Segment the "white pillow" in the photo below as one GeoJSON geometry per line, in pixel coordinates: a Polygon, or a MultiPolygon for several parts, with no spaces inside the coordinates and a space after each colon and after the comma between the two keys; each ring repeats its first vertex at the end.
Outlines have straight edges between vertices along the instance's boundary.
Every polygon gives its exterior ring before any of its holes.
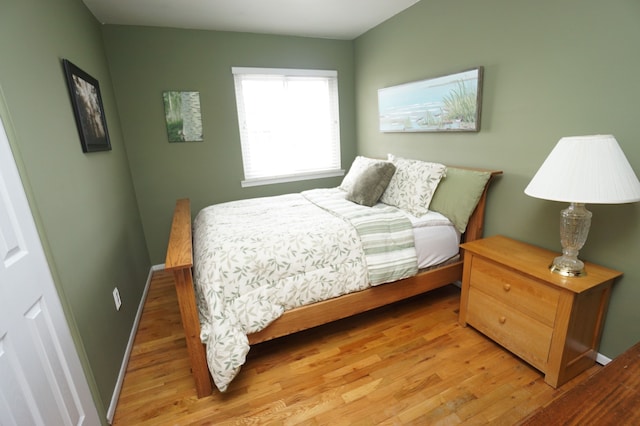
{"type": "Polygon", "coordinates": [[[339,188],[343,190],[348,192],[352,190],[354,185],[359,179],[363,172],[369,168],[373,164],[382,162],[386,163],[387,161],[376,159],[374,159],[362,156],[357,156],[354,160],[347,174],[344,178],[339,188]]]}
{"type": "Polygon", "coordinates": [[[388,158],[396,167],[396,171],[385,191],[381,196],[380,201],[386,204],[394,206],[406,211],[416,217],[420,217],[428,213],[431,200],[440,181],[445,174],[446,168],[443,164],[406,159],[389,154],[388,158]]]}

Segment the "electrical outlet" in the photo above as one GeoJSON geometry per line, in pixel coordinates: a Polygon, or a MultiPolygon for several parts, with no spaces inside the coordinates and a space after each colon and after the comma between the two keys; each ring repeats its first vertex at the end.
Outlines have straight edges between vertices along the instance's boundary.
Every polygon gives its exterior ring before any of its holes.
{"type": "Polygon", "coordinates": [[[118,288],[116,286],[113,291],[113,296],[115,304],[116,310],[120,310],[121,304],[122,304],[118,288]]]}

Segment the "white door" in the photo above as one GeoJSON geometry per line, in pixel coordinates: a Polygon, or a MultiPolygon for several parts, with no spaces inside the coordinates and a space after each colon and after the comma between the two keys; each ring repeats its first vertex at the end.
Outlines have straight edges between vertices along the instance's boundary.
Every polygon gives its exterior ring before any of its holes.
{"type": "Polygon", "coordinates": [[[13,157],[4,127],[0,119],[0,425],[99,425],[100,421],[67,324],[13,157]]]}

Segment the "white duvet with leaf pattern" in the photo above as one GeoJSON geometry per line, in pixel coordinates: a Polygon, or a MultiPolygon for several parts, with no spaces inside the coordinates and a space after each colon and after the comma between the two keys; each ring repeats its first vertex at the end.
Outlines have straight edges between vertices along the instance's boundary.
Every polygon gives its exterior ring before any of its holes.
{"type": "Polygon", "coordinates": [[[376,285],[415,274],[417,269],[410,222],[399,212],[394,213],[391,207],[372,208],[359,206],[344,199],[344,191],[334,188],[308,191],[302,193],[238,201],[211,206],[202,210],[194,221],[194,278],[201,324],[201,340],[205,343],[209,368],[217,388],[224,392],[243,365],[249,349],[247,334],[262,330],[286,310],[368,288],[370,283],[367,260],[377,268],[371,275],[376,285]],[[361,237],[356,227],[370,233],[361,237]],[[380,277],[381,264],[388,276],[380,277]],[[362,219],[366,213],[378,217],[362,219]],[[381,253],[380,247],[385,247],[389,254],[381,253]]]}

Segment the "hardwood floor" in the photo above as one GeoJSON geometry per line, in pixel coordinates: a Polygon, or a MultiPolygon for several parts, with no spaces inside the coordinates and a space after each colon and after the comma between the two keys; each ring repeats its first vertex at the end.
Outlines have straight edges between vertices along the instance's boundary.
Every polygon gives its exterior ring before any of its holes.
{"type": "Polygon", "coordinates": [[[253,346],[246,363],[225,394],[216,391],[210,396],[197,400],[189,368],[187,351],[171,274],[157,272],[153,276],[114,418],[114,425],[256,424],[309,425],[450,424],[515,424],[539,407],[547,404],[586,379],[602,367],[596,365],[557,390],[544,383],[543,375],[469,327],[463,329],[457,322],[460,293],[457,287],[449,286],[416,298],[290,336],[253,346]]]}

